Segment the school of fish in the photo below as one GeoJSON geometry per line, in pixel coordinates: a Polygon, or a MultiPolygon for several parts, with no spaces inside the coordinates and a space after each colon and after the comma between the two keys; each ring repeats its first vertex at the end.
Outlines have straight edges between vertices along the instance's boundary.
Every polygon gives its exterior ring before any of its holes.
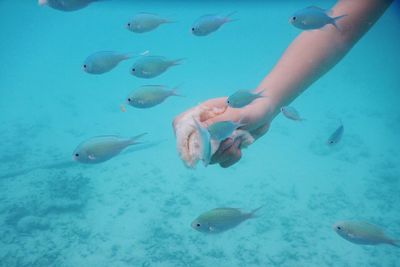
{"type": "MultiPolygon", "coordinates": [[[[149,55],[148,51],[136,55],[130,52],[105,51],[91,53],[82,64],[83,71],[89,74],[101,75],[113,70],[123,61],[128,60],[135,56],[139,56],[129,70],[130,74],[138,78],[150,79],[161,75],[174,66],[180,65],[183,59],[171,59],[161,56],[149,55]]],[[[129,138],[112,135],[93,137],[79,144],[73,152],[72,157],[74,161],[85,164],[95,164],[104,162],[116,156],[129,147],[139,143],[138,139],[146,135],[145,133],[129,138]]],[[[249,212],[244,212],[235,208],[222,207],[213,209],[199,215],[191,224],[192,228],[203,233],[221,233],[236,227],[248,219],[255,218],[255,214],[261,207],[249,212]]],[[[385,235],[379,227],[364,221],[339,221],[332,226],[333,231],[346,240],[355,244],[368,245],[388,244],[399,248],[399,241],[385,235]]],[[[192,117],[193,125],[199,136],[200,156],[205,166],[209,165],[212,154],[211,141],[220,142],[227,138],[245,124],[240,121],[221,121],[205,127],[199,119],[192,117]]],[[[348,15],[343,13],[337,16],[331,16],[331,11],[314,6],[310,6],[295,12],[288,20],[291,25],[302,30],[317,30],[330,25],[340,30],[337,22],[348,15]]],[[[131,107],[143,109],[154,107],[162,103],[171,96],[181,96],[177,92],[177,87],[170,89],[162,85],[144,85],[129,93],[124,102],[131,107]]],[[[135,34],[141,34],[156,30],[162,25],[176,23],[175,21],[152,13],[140,12],[133,16],[131,20],[125,23],[126,29],[135,34]]],[[[194,35],[201,37],[210,35],[218,30],[227,23],[237,21],[231,17],[236,13],[234,12],[227,15],[214,14],[204,15],[195,20],[189,31],[194,35]]],[[[225,99],[227,107],[235,109],[246,107],[261,98],[268,97],[268,89],[260,91],[246,90],[237,90],[225,99]]],[[[69,12],[80,10],[100,0],[38,0],[39,6],[46,6],[60,11],[69,12]]],[[[333,146],[339,143],[343,139],[344,131],[344,123],[340,122],[339,126],[327,139],[326,145],[333,146]]],[[[292,106],[284,106],[279,109],[285,117],[294,121],[304,121],[299,112],[292,106]]],[[[120,108],[122,112],[127,112],[122,104],[120,108]]]]}

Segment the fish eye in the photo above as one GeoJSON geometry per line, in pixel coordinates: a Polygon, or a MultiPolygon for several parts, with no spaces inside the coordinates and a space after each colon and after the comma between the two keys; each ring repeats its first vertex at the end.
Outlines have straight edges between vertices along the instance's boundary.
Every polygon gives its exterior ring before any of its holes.
{"type": "Polygon", "coordinates": [[[126,99],[130,102],[131,100],[131,98],[126,99]]]}
{"type": "Polygon", "coordinates": [[[127,23],[127,26],[130,27],[131,25],[131,23],[127,23]]]}
{"type": "Polygon", "coordinates": [[[296,19],[295,15],[293,18],[292,16],[292,20],[295,21],[296,19]]]}
{"type": "Polygon", "coordinates": [[[87,66],[86,63],[85,65],[84,63],[83,68],[85,68],[86,70],[87,66]]]}
{"type": "Polygon", "coordinates": [[[198,223],[195,225],[198,227],[202,226],[198,223]]]}
{"type": "Polygon", "coordinates": [[[190,29],[194,32],[195,30],[195,28],[190,29]]]}
{"type": "Polygon", "coordinates": [[[338,228],[336,229],[341,230],[341,227],[339,226],[336,227],[338,228]]]}
{"type": "Polygon", "coordinates": [[[135,68],[132,68],[132,72],[135,72],[135,68]]]}
{"type": "Polygon", "coordinates": [[[79,157],[79,153],[76,153],[75,156],[78,157],[79,157]]]}

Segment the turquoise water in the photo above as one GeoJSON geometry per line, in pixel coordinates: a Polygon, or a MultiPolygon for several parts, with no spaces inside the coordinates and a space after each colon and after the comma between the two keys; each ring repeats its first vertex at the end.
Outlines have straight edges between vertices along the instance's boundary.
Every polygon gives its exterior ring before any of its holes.
{"type": "Polygon", "coordinates": [[[382,227],[389,236],[400,239],[400,144],[399,67],[400,23],[399,4],[395,3],[338,65],[292,103],[307,121],[296,123],[279,115],[273,122],[269,132],[248,149],[239,163],[227,169],[214,166],[186,169],[177,155],[171,123],[174,116],[208,98],[227,95],[240,88],[253,88],[261,81],[299,31],[288,24],[288,17],[295,11],[311,4],[328,7],[336,1],[301,1],[229,2],[173,1],[169,2],[103,1],[71,14],[36,5],[36,1],[4,1],[0,2],[1,17],[0,112],[1,135],[0,167],[0,266],[13,266],[399,266],[400,249],[390,246],[359,246],[342,239],[330,228],[337,220],[365,220],[382,227]],[[121,112],[119,107],[130,90],[149,82],[130,75],[129,69],[134,60],[123,62],[111,72],[98,76],[88,75],[82,71],[81,64],[88,55],[101,49],[137,53],[145,51],[170,58],[186,58],[183,64],[150,81],[170,86],[181,85],[179,91],[185,98],[171,98],[155,108],[143,110],[126,107],[127,112],[121,112]],[[143,143],[102,164],[82,165],[71,160],[72,151],[80,142],[94,136],[108,134],[131,136],[148,131],[143,143]],[[265,205],[256,218],[218,235],[206,235],[192,229],[190,224],[198,215],[213,208],[227,206],[250,210],[265,205]],[[189,31],[194,20],[203,14],[214,13],[228,14],[234,10],[237,21],[227,24],[214,34],[201,38],[192,36],[189,31]],[[146,34],[138,35],[125,30],[124,25],[135,13],[142,11],[157,13],[177,21],[146,34]],[[331,150],[324,142],[337,127],[341,119],[344,123],[345,133],[340,143],[331,150]]]}

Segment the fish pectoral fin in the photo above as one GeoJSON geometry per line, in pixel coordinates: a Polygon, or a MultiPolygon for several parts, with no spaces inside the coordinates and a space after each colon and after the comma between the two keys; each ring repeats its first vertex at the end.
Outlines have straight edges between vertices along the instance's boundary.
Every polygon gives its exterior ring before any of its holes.
{"type": "Polygon", "coordinates": [[[91,160],[95,160],[96,158],[93,154],[89,154],[91,155],[88,155],[88,158],[91,160]]]}
{"type": "Polygon", "coordinates": [[[142,74],[149,75],[152,73],[148,71],[144,71],[143,69],[142,74]]]}
{"type": "Polygon", "coordinates": [[[215,232],[217,229],[215,227],[209,226],[209,231],[211,232],[215,232]]]}
{"type": "Polygon", "coordinates": [[[349,232],[348,236],[353,239],[357,237],[353,234],[350,234],[349,232]]]}

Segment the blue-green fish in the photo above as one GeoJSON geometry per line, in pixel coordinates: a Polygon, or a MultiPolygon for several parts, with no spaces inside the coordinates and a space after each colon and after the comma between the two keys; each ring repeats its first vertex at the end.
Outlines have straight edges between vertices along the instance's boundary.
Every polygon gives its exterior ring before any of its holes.
{"type": "Polygon", "coordinates": [[[136,144],[138,144],[137,139],[145,135],[147,133],[144,133],[131,138],[125,138],[117,136],[109,135],[111,136],[100,136],[92,138],[82,143],[74,150],[73,155],[73,160],[82,163],[92,164],[96,163],[100,163],[106,161],[119,154],[123,150],[129,146],[136,144]]]}
{"type": "Polygon", "coordinates": [[[256,99],[264,97],[265,96],[262,96],[263,91],[262,91],[258,93],[254,93],[248,90],[238,90],[233,94],[228,97],[226,101],[229,107],[234,108],[241,108],[251,103],[256,99]]]}
{"type": "Polygon", "coordinates": [[[44,6],[42,5],[47,5],[52,8],[55,9],[62,11],[67,11],[67,12],[81,9],[87,6],[91,3],[95,2],[100,0],[38,0],[39,5],[44,6]]]}
{"type": "Polygon", "coordinates": [[[390,238],[386,236],[382,230],[378,227],[369,223],[360,221],[342,221],[334,224],[333,229],[336,233],[345,239],[355,244],[368,245],[389,244],[394,246],[399,247],[398,241],[390,238]]]}
{"type": "Polygon", "coordinates": [[[243,124],[239,122],[238,123],[231,121],[221,121],[212,124],[208,126],[208,130],[212,139],[219,141],[219,142],[224,140],[230,136],[236,129],[242,126],[243,126],[243,124]]]}
{"type": "Polygon", "coordinates": [[[284,116],[289,119],[296,121],[303,121],[304,119],[300,117],[300,115],[298,111],[294,108],[289,106],[284,106],[286,107],[281,107],[281,111],[284,116]]]}
{"type": "Polygon", "coordinates": [[[204,166],[208,166],[210,162],[211,158],[211,145],[210,134],[207,129],[201,125],[200,124],[195,118],[193,118],[194,124],[195,122],[195,127],[198,133],[199,138],[200,152],[200,158],[202,161],[204,166]]]}
{"type": "Polygon", "coordinates": [[[192,228],[200,232],[207,233],[220,233],[235,227],[248,219],[255,217],[255,213],[263,207],[260,207],[248,213],[247,213],[235,208],[216,208],[206,212],[202,214],[191,223],[192,228]]]}
{"type": "Polygon", "coordinates": [[[298,28],[305,30],[310,30],[319,29],[323,27],[328,24],[331,24],[338,29],[336,21],[346,16],[347,15],[343,15],[335,17],[331,17],[328,15],[328,11],[318,7],[314,6],[309,7],[305,8],[298,11],[291,16],[289,20],[289,23],[298,28]]]}
{"type": "Polygon", "coordinates": [[[82,66],[84,71],[90,74],[102,74],[107,72],[111,70],[117,66],[121,61],[129,59],[131,56],[125,53],[120,53],[112,51],[101,51],[93,54],[87,57],[82,66]]]}
{"type": "Polygon", "coordinates": [[[200,36],[205,36],[217,30],[224,24],[228,22],[235,21],[229,17],[235,13],[230,14],[226,16],[214,15],[205,15],[197,19],[192,26],[191,31],[193,35],[200,36]]]}
{"type": "Polygon", "coordinates": [[[147,13],[138,13],[126,24],[126,28],[130,31],[137,33],[143,33],[151,31],[155,29],[161,25],[162,24],[169,23],[173,22],[169,20],[161,17],[155,14],[147,13]]]}
{"type": "Polygon", "coordinates": [[[157,105],[161,103],[166,99],[171,96],[181,96],[176,93],[176,88],[169,90],[164,86],[160,85],[146,85],[140,87],[129,94],[126,100],[126,103],[133,107],[140,108],[149,108],[157,105]]]}
{"type": "Polygon", "coordinates": [[[327,144],[330,145],[334,145],[338,143],[341,139],[343,135],[344,131],[344,127],[342,123],[341,123],[339,127],[333,132],[327,141],[327,144]]]}
{"type": "Polygon", "coordinates": [[[160,56],[143,56],[136,61],[131,68],[131,75],[141,78],[152,78],[157,76],[163,73],[168,69],[173,66],[179,65],[182,59],[174,60],[169,60],[164,57],[160,56]]]}

